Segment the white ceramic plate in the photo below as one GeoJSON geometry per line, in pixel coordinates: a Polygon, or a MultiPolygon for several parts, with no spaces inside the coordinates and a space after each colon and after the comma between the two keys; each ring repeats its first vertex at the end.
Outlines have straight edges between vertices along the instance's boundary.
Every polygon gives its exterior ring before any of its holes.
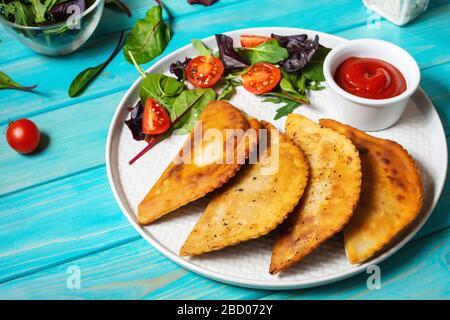
{"type": "MultiPolygon", "coordinates": [[[[389,129],[374,133],[373,135],[397,141],[407,149],[417,162],[421,169],[425,193],[425,199],[423,209],[417,220],[410,227],[395,243],[371,260],[361,265],[352,265],[347,261],[340,235],[328,241],[303,260],[285,272],[272,277],[268,272],[273,239],[270,235],[215,252],[192,258],[178,256],[178,251],[208,202],[208,197],[187,205],[146,227],[139,226],[136,217],[138,204],[152,186],[183,144],[187,136],[174,136],[160,143],[130,167],[127,162],[145,146],[145,142],[137,142],[132,139],[131,134],[124,124],[124,120],[129,116],[128,108],[134,106],[138,99],[140,78],[130,88],[119,105],[111,124],[107,141],[106,160],[109,181],[113,192],[123,212],[135,229],[152,245],[171,260],[188,269],[204,276],[227,283],[247,287],[267,289],[291,289],[315,286],[343,279],[362,271],[372,264],[378,264],[404,246],[417,232],[427,220],[436,204],[442,191],[447,169],[447,148],[445,136],[440,120],[432,104],[423,91],[419,90],[412,98],[399,122],[389,129]]],[[[240,86],[230,102],[252,116],[269,121],[283,130],[285,118],[273,122],[276,106],[269,103],[261,103],[261,98],[251,94],[240,86]]],[[[321,44],[332,48],[346,40],[327,34],[308,30],[289,28],[258,28],[233,31],[228,33],[238,45],[240,34],[252,34],[269,35],[273,33],[288,35],[305,33],[312,37],[318,33],[321,44]]],[[[332,101],[327,101],[325,90],[311,93],[311,105],[299,107],[296,111],[315,120],[322,118],[335,118],[332,101]]],[[[169,64],[174,61],[195,56],[196,52],[190,44],[165,57],[147,71],[168,73],[169,64]]],[[[217,48],[214,37],[209,37],[203,41],[213,49],[217,48]]]]}

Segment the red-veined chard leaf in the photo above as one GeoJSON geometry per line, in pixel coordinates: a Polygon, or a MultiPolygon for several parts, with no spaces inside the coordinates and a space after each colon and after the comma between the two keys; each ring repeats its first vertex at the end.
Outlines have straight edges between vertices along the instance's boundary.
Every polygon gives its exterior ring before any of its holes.
{"type": "Polygon", "coordinates": [[[162,6],[158,5],[151,8],[143,19],[138,20],[126,39],[124,47],[124,54],[127,61],[133,63],[129,53],[131,52],[138,64],[144,64],[149,62],[155,58],[163,52],[169,43],[171,36],[170,28],[165,24],[162,18],[162,6]]]}

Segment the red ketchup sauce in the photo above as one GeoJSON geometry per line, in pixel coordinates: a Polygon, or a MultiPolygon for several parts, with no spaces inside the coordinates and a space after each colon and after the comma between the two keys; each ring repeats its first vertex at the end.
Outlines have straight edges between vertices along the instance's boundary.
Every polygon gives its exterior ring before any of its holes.
{"type": "Polygon", "coordinates": [[[339,86],[344,90],[354,95],[365,98],[374,99],[385,99],[394,97],[399,95],[406,90],[406,82],[401,72],[395,67],[389,63],[382,60],[370,58],[363,58],[351,57],[342,62],[338,67],[334,75],[334,79],[339,86]]]}

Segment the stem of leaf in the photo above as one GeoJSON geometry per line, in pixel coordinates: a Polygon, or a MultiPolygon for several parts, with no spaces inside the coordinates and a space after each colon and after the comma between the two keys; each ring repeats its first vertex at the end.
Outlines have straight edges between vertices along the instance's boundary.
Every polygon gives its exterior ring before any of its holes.
{"type": "Polygon", "coordinates": [[[140,151],[136,156],[129,161],[129,165],[131,165],[141,157],[147,152],[155,145],[157,144],[157,143],[160,139],[161,135],[157,135],[157,136],[152,137],[145,148],[140,151]]]}
{"type": "Polygon", "coordinates": [[[124,32],[125,31],[121,31],[120,34],[118,43],[116,46],[116,47],[112,53],[108,58],[103,64],[103,65],[102,69],[108,65],[118,53],[121,49],[123,45],[122,40],[123,40],[124,32]]]}
{"type": "Polygon", "coordinates": [[[12,86],[9,88],[23,91],[25,91],[29,92],[34,90],[38,85],[36,84],[32,86],[12,86]]]}
{"type": "Polygon", "coordinates": [[[132,17],[132,14],[130,10],[127,5],[125,5],[122,1],[118,0],[113,1],[124,10],[128,16],[128,17],[132,17]]]}
{"type": "Polygon", "coordinates": [[[143,78],[145,78],[147,75],[145,71],[138,65],[132,53],[129,50],[127,51],[133,63],[133,64],[138,72],[141,76],[143,78]]]}

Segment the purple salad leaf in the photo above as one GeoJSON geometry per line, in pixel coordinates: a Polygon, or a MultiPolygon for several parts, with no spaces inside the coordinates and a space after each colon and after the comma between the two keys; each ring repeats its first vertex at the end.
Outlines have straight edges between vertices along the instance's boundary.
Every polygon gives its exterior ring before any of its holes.
{"type": "Polygon", "coordinates": [[[247,67],[248,65],[244,60],[233,47],[233,40],[231,37],[221,34],[217,34],[215,35],[219,51],[219,56],[225,66],[225,70],[230,71],[241,68],[247,67]]]}
{"type": "Polygon", "coordinates": [[[313,41],[308,40],[306,35],[282,36],[272,34],[271,36],[279,41],[280,45],[286,48],[289,53],[289,57],[285,61],[281,63],[282,68],[287,72],[295,72],[300,70],[305,67],[307,63],[311,60],[313,56],[319,47],[319,38],[317,34],[313,41]]]}
{"type": "Polygon", "coordinates": [[[143,107],[140,101],[138,101],[134,108],[133,108],[131,112],[130,119],[125,121],[125,123],[130,130],[134,140],[139,141],[145,140],[146,136],[143,132],[142,128],[143,107]]]}
{"type": "Polygon", "coordinates": [[[77,6],[79,9],[81,14],[86,9],[85,0],[71,0],[73,1],[69,1],[57,4],[51,8],[49,12],[53,16],[55,20],[60,21],[66,20],[68,18],[74,13],[73,7],[70,6],[77,6]]]}
{"type": "Polygon", "coordinates": [[[170,72],[176,76],[179,81],[181,81],[185,79],[185,69],[187,65],[191,59],[189,58],[185,58],[185,59],[183,62],[179,61],[177,61],[171,64],[170,67],[170,72]]]}
{"type": "Polygon", "coordinates": [[[272,34],[271,33],[271,37],[277,40],[281,46],[285,47],[288,51],[290,53],[297,51],[300,46],[304,45],[305,42],[307,38],[306,34],[283,36],[272,34]]]}
{"type": "Polygon", "coordinates": [[[205,6],[209,6],[215,3],[218,0],[187,0],[188,3],[192,5],[193,4],[201,4],[205,6]]]}

